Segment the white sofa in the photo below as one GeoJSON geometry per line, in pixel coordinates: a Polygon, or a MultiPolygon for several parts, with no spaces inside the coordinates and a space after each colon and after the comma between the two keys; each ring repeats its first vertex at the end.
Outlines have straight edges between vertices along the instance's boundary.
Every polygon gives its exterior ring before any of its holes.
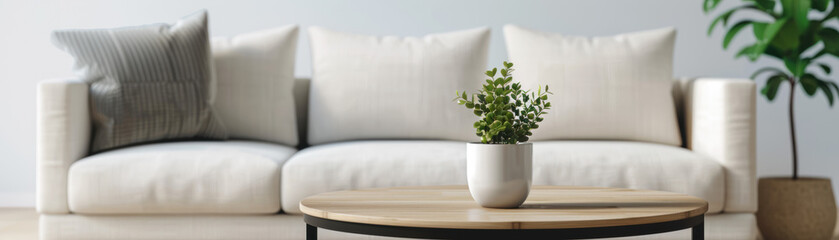
{"type": "MultiPolygon", "coordinates": [[[[307,196],[323,192],[350,189],[415,185],[442,185],[465,184],[465,142],[425,140],[374,140],[341,142],[298,148],[268,143],[243,140],[157,143],[124,148],[89,156],[90,126],[87,83],[70,80],[50,80],[39,84],[37,111],[37,209],[40,214],[40,239],[303,239],[306,233],[297,203],[307,196]]],[[[551,141],[534,143],[534,185],[582,185],[652,189],[686,193],[706,199],[711,204],[705,227],[707,239],[756,239],[757,231],[754,214],[757,208],[755,165],[755,84],[748,80],[714,79],[677,79],[673,91],[685,144],[684,148],[641,142],[602,141],[551,141]]],[[[306,143],[308,79],[297,79],[295,87],[300,143],[306,143]]],[[[366,239],[371,237],[321,230],[320,239],[366,239]]],[[[638,237],[645,239],[689,239],[689,230],[638,237]]]]}

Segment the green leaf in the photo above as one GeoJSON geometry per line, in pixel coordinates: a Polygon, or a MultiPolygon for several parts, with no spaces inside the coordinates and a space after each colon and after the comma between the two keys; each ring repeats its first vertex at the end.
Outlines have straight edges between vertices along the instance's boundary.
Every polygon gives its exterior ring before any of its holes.
{"type": "Polygon", "coordinates": [[[796,25],[798,29],[807,29],[809,22],[808,15],[810,10],[811,0],[780,0],[783,8],[783,15],[792,18],[796,25]]]}
{"type": "Polygon", "coordinates": [[[770,11],[774,11],[775,4],[775,0],[747,0],[753,2],[762,10],[772,12],[770,11]]]}
{"type": "Polygon", "coordinates": [[[493,78],[496,74],[497,69],[495,68],[492,69],[494,70],[487,70],[485,74],[491,78],[493,78]]]}
{"type": "Polygon", "coordinates": [[[765,96],[769,101],[773,101],[777,94],[777,92],[781,83],[782,83],[786,80],[785,76],[781,75],[775,75],[770,77],[767,81],[766,85],[761,89],[761,94],[765,96]]]}
{"type": "Polygon", "coordinates": [[[835,56],[839,56],[839,31],[832,28],[823,28],[818,31],[818,35],[821,39],[824,44],[824,51],[835,56]]]}
{"type": "Polygon", "coordinates": [[[762,43],[770,43],[778,33],[785,24],[788,19],[781,19],[771,23],[753,23],[753,32],[757,40],[762,43]]]}
{"type": "Polygon", "coordinates": [[[836,92],[839,92],[839,85],[836,84],[836,83],[828,81],[826,81],[827,83],[833,87],[836,92]]]}
{"type": "Polygon", "coordinates": [[[817,44],[820,40],[818,33],[822,28],[820,21],[810,21],[808,28],[803,31],[804,32],[799,33],[799,41],[798,52],[803,52],[817,44]]]}
{"type": "Polygon", "coordinates": [[[790,58],[785,58],[784,61],[785,65],[790,72],[791,72],[793,76],[800,77],[804,74],[804,71],[809,64],[811,60],[809,59],[799,59],[796,57],[788,57],[790,58]]]}
{"type": "Polygon", "coordinates": [[[785,77],[786,78],[788,78],[788,76],[780,69],[773,67],[765,67],[763,68],[762,68],[753,73],[750,77],[750,79],[754,80],[757,76],[763,73],[768,72],[773,72],[777,73],[774,75],[781,75],[785,77]]]}
{"type": "Polygon", "coordinates": [[[823,63],[820,63],[818,64],[821,69],[822,67],[822,69],[825,73],[826,74],[830,74],[831,72],[831,68],[830,66],[823,63]]]}
{"type": "Polygon", "coordinates": [[[801,85],[804,90],[809,96],[813,96],[817,91],[819,87],[819,81],[814,75],[810,74],[805,74],[800,78],[799,83],[800,81],[801,85]]]}
{"type": "Polygon", "coordinates": [[[755,61],[760,57],[761,53],[759,50],[761,48],[760,43],[756,43],[745,47],[739,51],[738,52],[735,56],[735,59],[738,58],[742,57],[743,55],[747,56],[750,60],[751,61],[755,61]]]}
{"type": "Polygon", "coordinates": [[[812,8],[813,8],[819,11],[826,11],[829,4],[829,0],[812,0],[812,8]]]}
{"type": "MultiPolygon", "coordinates": [[[[828,82],[822,80],[818,80],[818,85],[820,90],[824,93],[828,100],[829,106],[833,107],[834,99],[834,95],[832,91],[831,87],[828,82]]],[[[836,93],[839,94],[839,92],[836,93]]]]}
{"type": "Polygon", "coordinates": [[[828,81],[824,81],[824,82],[832,87],[833,87],[833,89],[837,94],[837,98],[839,98],[839,85],[836,84],[836,83],[828,81]]]}
{"type": "Polygon", "coordinates": [[[824,19],[830,19],[834,17],[839,16],[839,7],[836,6],[839,6],[839,0],[833,0],[833,4],[834,6],[833,8],[828,15],[825,16],[824,19]]]}
{"type": "Polygon", "coordinates": [[[736,35],[745,27],[753,23],[753,22],[749,20],[745,20],[737,23],[731,28],[729,29],[724,38],[723,45],[724,49],[727,49],[729,44],[736,35]]]}
{"type": "Polygon", "coordinates": [[[704,0],[703,7],[704,12],[707,13],[711,11],[716,8],[716,6],[722,1],[720,0],[704,0]]]}
{"type": "Polygon", "coordinates": [[[710,36],[718,23],[722,22],[723,27],[724,26],[728,26],[727,25],[728,20],[734,12],[742,8],[743,7],[735,7],[737,8],[730,9],[716,17],[712,22],[707,31],[707,35],[710,36]]]}
{"type": "MultiPolygon", "coordinates": [[[[799,31],[796,25],[793,21],[785,20],[785,22],[774,39],[773,38],[770,45],[776,48],[780,51],[784,51],[797,49],[799,45],[798,31],[799,31]]],[[[781,53],[777,53],[776,56],[780,57],[781,53]]]]}

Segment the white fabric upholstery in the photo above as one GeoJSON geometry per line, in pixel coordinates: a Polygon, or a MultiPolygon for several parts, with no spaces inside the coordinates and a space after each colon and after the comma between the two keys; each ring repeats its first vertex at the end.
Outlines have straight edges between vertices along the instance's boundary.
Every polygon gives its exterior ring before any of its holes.
{"type": "Polygon", "coordinates": [[[726,170],[726,182],[725,205],[724,212],[755,212],[757,208],[756,146],[756,109],[755,105],[756,97],[755,83],[747,79],[687,79],[682,82],[685,102],[686,136],[688,148],[699,154],[706,156],[719,162],[726,170]]]}
{"type": "Polygon", "coordinates": [[[700,155],[683,148],[654,143],[609,141],[552,141],[548,142],[534,142],[533,157],[533,185],[566,185],[610,187],[659,190],[682,193],[702,198],[709,202],[709,213],[717,213],[723,208],[725,195],[725,170],[719,163],[705,156],[700,155]]]}
{"type": "Polygon", "coordinates": [[[67,170],[73,162],[85,156],[89,150],[91,122],[88,111],[88,84],[80,81],[59,79],[41,82],[38,86],[37,101],[36,160],[37,196],[36,200],[37,212],[44,213],[59,214],[68,212],[67,197],[67,170]]]}
{"type": "MultiPolygon", "coordinates": [[[[707,215],[705,218],[705,239],[710,240],[754,240],[758,238],[759,231],[758,230],[755,215],[746,213],[729,213],[727,214],[707,215]]],[[[682,230],[658,234],[620,238],[615,238],[622,240],[638,240],[642,239],[647,240],[664,240],[691,239],[691,229],[682,230]]]]}
{"type": "Polygon", "coordinates": [[[218,115],[224,123],[231,138],[260,140],[293,146],[298,144],[295,107],[292,92],[294,81],[294,68],[298,34],[298,26],[286,26],[278,28],[243,34],[228,38],[220,37],[214,38],[211,44],[217,82],[216,97],[214,103],[218,115]]]}
{"type": "MultiPolygon", "coordinates": [[[[661,190],[685,193],[706,199],[710,205],[709,212],[718,212],[722,209],[725,189],[724,180],[724,169],[717,162],[682,148],[658,144],[633,142],[558,141],[534,143],[533,183],[537,185],[580,185],[661,190]]],[[[321,145],[305,149],[294,155],[283,168],[282,181],[282,209],[288,213],[300,213],[298,204],[303,198],[322,192],[363,188],[422,185],[442,185],[465,184],[465,143],[441,141],[358,141],[321,145]]]]}
{"type": "Polygon", "coordinates": [[[488,28],[483,28],[430,35],[420,38],[379,37],[341,33],[313,26],[309,31],[311,43],[313,76],[310,93],[309,144],[318,144],[343,140],[366,139],[423,139],[474,140],[475,134],[471,127],[476,118],[469,110],[452,103],[455,92],[478,89],[483,78],[481,75],[486,66],[490,33],[488,28]]]}
{"type": "MultiPolygon", "coordinates": [[[[41,240],[130,240],[134,239],[157,240],[233,240],[237,239],[248,240],[274,240],[305,239],[306,233],[302,215],[285,214],[271,215],[230,216],[194,215],[139,216],[135,215],[115,216],[90,216],[71,214],[69,215],[42,215],[40,219],[40,231],[41,240]]],[[[705,235],[707,240],[754,240],[758,234],[754,215],[742,213],[735,214],[707,215],[705,221],[705,235]]],[[[318,239],[325,240],[386,239],[403,239],[338,232],[324,229],[318,229],[318,239]]],[[[690,229],[673,232],[618,239],[658,239],[667,240],[690,239],[690,229]]]]}
{"type": "Polygon", "coordinates": [[[512,25],[506,25],[504,32],[510,60],[515,63],[513,76],[522,83],[523,88],[537,90],[538,86],[548,85],[554,94],[549,99],[553,107],[530,139],[534,141],[564,139],[628,140],[644,141],[674,145],[682,145],[672,95],[672,68],[675,30],[671,28],[623,34],[617,36],[588,38],[568,36],[531,30],[512,25]]]}
{"type": "Polygon", "coordinates": [[[303,198],[319,193],[332,191],[365,188],[404,186],[443,185],[466,184],[465,142],[443,141],[355,141],[314,146],[300,151],[287,162],[282,171],[282,204],[284,212],[293,213],[300,213],[298,204],[303,198]]]}
{"type": "Polygon", "coordinates": [[[69,207],[72,212],[86,214],[161,214],[184,213],[274,213],[279,211],[280,193],[280,168],[285,160],[294,153],[295,149],[276,144],[240,141],[222,142],[201,142],[195,141],[151,144],[119,149],[90,156],[76,162],[70,167],[68,185],[69,207]]]}

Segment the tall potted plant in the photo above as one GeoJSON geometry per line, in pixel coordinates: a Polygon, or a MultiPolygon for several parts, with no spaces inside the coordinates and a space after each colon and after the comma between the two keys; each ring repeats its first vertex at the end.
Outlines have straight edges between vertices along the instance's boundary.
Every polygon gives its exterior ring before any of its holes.
{"type": "Polygon", "coordinates": [[[547,100],[550,93],[547,84],[543,92],[541,86],[537,91],[521,90],[521,83],[512,83],[513,62],[504,62],[500,71],[496,68],[486,71],[487,81],[478,92],[470,95],[465,92],[457,92],[455,100],[481,118],[472,125],[476,130],[476,135],[480,138],[480,142],[467,143],[467,178],[469,190],[474,199],[483,207],[496,208],[514,208],[520,206],[528,196],[531,187],[532,167],[532,144],[527,142],[532,133],[532,129],[536,129],[551,106],[547,100]]]}
{"type": "MultiPolygon", "coordinates": [[[[839,0],[744,0],[742,5],[723,12],[712,21],[708,30],[709,36],[718,25],[728,29],[723,40],[723,48],[727,50],[733,38],[747,28],[751,28],[756,41],[738,51],[736,57],[746,56],[752,63],[763,55],[783,62],[785,68],[766,67],[754,72],[751,79],[766,75],[766,83],[760,92],[770,101],[774,100],[779,88],[786,83],[790,88],[789,103],[789,119],[792,148],[792,177],[760,178],[758,187],[759,207],[757,215],[760,229],[766,239],[830,239],[836,219],[836,207],[829,178],[798,177],[798,153],[795,128],[794,97],[796,88],[800,88],[811,97],[821,91],[827,99],[829,105],[833,105],[835,96],[839,95],[839,87],[836,83],[823,79],[818,73],[830,74],[832,67],[823,62],[824,58],[839,56],[839,31],[827,24],[839,17],[839,0]],[[745,19],[729,25],[732,15],[747,11],[762,15],[756,19],[745,19]]],[[[712,12],[722,0],[704,0],[703,8],[706,13],[712,12]]]]}

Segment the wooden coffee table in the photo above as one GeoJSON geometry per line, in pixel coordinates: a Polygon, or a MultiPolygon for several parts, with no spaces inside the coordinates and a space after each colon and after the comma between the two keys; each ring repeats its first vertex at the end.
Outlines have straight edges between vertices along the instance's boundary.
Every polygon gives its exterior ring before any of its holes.
{"type": "Polygon", "coordinates": [[[708,208],[707,202],[698,198],[671,192],[611,188],[567,186],[534,186],[526,202],[518,209],[492,209],[480,207],[472,198],[466,186],[432,186],[428,187],[402,187],[333,192],[320,194],[306,198],[300,204],[307,227],[307,239],[317,239],[317,228],[371,235],[417,238],[439,239],[576,239],[632,236],[659,233],[692,228],[692,239],[704,239],[704,215],[708,208]]]}

